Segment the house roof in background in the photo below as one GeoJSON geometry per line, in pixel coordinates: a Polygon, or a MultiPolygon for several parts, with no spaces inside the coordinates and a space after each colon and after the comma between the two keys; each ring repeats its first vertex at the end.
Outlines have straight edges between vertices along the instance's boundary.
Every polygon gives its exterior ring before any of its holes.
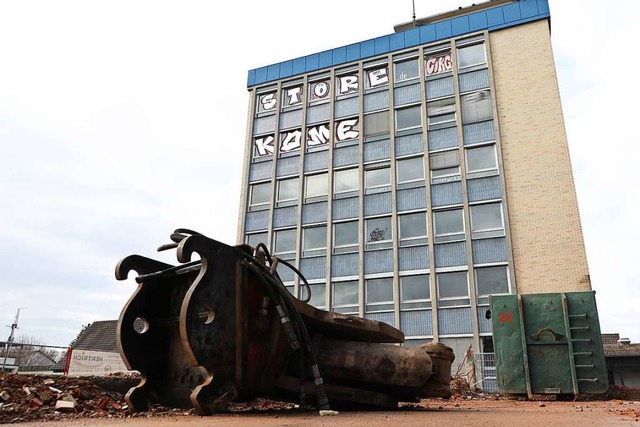
{"type": "Polygon", "coordinates": [[[108,320],[104,321],[96,321],[90,324],[82,333],[78,338],[73,348],[80,350],[86,350],[112,352],[117,352],[116,335],[117,320],[108,320]]]}

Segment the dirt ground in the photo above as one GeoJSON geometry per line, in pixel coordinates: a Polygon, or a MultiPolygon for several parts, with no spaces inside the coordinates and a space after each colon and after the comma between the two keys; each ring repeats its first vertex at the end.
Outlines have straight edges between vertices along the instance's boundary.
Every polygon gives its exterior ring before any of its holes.
{"type": "Polygon", "coordinates": [[[451,400],[429,399],[418,405],[406,405],[395,411],[355,412],[343,412],[330,416],[321,416],[316,412],[301,412],[296,409],[257,411],[201,417],[194,415],[190,411],[168,415],[157,415],[149,416],[141,414],[131,418],[97,418],[63,419],[56,421],[19,423],[23,427],[92,426],[126,427],[147,426],[160,427],[191,426],[260,427],[283,426],[395,426],[436,426],[440,427],[459,426],[507,427],[544,426],[640,426],[640,402],[617,400],[572,402],[499,400],[487,399],[455,399],[451,400]]]}

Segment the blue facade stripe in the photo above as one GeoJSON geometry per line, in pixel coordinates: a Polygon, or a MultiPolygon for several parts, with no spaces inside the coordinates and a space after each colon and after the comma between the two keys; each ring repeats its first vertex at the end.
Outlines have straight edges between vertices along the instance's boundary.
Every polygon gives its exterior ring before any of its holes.
{"type": "Polygon", "coordinates": [[[422,26],[399,33],[395,33],[326,51],[268,66],[250,70],[247,79],[247,86],[251,87],[265,83],[342,64],[392,52],[413,46],[430,43],[476,31],[485,30],[493,31],[551,17],[547,0],[522,0],[518,2],[502,5],[461,16],[422,26]]]}
{"type": "Polygon", "coordinates": [[[458,17],[452,19],[452,31],[454,35],[459,35],[464,34],[470,32],[469,15],[458,17]]]}
{"type": "Polygon", "coordinates": [[[419,27],[420,33],[420,42],[423,44],[432,42],[438,39],[436,37],[436,32],[435,25],[433,24],[429,24],[424,26],[419,27]]]}
{"type": "Polygon", "coordinates": [[[485,12],[487,13],[488,25],[489,27],[496,26],[504,24],[504,17],[502,8],[498,8],[494,9],[490,9],[485,12]]]}
{"type": "Polygon", "coordinates": [[[305,70],[306,72],[310,72],[319,69],[319,54],[313,54],[305,57],[305,70]]]}
{"type": "Polygon", "coordinates": [[[514,22],[519,20],[522,18],[519,4],[515,3],[517,4],[512,4],[506,5],[503,9],[504,14],[505,22],[514,22]]]}
{"type": "Polygon", "coordinates": [[[479,12],[473,13],[469,15],[469,20],[470,32],[474,32],[488,27],[487,14],[483,11],[479,12]]]}
{"type": "Polygon", "coordinates": [[[347,61],[347,51],[346,47],[340,47],[342,48],[337,48],[333,50],[333,64],[336,65],[343,63],[347,61]]]}

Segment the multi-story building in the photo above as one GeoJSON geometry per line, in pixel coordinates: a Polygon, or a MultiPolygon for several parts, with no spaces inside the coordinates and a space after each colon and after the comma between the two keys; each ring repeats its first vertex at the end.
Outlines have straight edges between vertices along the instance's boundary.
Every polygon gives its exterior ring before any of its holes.
{"type": "MultiPolygon", "coordinates": [[[[403,330],[409,345],[436,339],[454,348],[458,356],[471,344],[479,351],[491,351],[491,322],[485,317],[490,294],[582,291],[591,289],[550,38],[550,13],[547,0],[495,0],[397,26],[395,33],[248,71],[250,101],[238,239],[253,245],[264,241],[274,254],[295,264],[311,283],[311,304],[321,308],[383,321],[403,330]]],[[[281,265],[278,271],[295,296],[303,289],[294,274],[281,265]]]]}

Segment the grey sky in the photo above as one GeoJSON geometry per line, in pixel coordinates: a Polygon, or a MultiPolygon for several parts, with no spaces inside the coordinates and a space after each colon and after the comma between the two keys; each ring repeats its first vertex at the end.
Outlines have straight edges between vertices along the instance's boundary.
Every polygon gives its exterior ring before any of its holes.
{"type": "MultiPolygon", "coordinates": [[[[52,345],[67,345],[85,322],[116,318],[134,288],[133,280],[117,283],[112,272],[118,260],[134,252],[175,263],[174,253],[156,254],[155,250],[176,227],[188,227],[230,244],[235,242],[248,99],[246,84],[247,70],[390,33],[394,24],[411,20],[411,2],[325,0],[313,3],[286,0],[270,2],[250,1],[225,3],[206,1],[0,1],[0,221],[0,320],[9,325],[18,307],[29,307],[22,313],[19,333],[37,337],[52,345]]],[[[640,164],[639,133],[636,123],[640,88],[623,75],[637,71],[638,59],[630,51],[640,4],[630,0],[608,3],[592,0],[551,0],[553,42],[593,287],[597,297],[603,332],[618,332],[640,343],[640,273],[635,264],[640,258],[640,198],[634,169],[640,164]]],[[[418,18],[473,3],[459,0],[415,0],[418,18]]]]}

